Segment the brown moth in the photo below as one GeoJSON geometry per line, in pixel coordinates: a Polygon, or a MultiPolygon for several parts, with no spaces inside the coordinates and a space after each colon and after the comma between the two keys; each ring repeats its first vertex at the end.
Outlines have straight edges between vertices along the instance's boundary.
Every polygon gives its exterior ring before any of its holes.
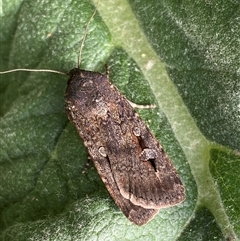
{"type": "Polygon", "coordinates": [[[66,108],[69,118],[75,126],[79,134],[84,142],[101,178],[115,202],[123,212],[129,220],[138,225],[142,225],[146,223],[157,213],[160,208],[171,206],[183,201],[185,197],[184,188],[178,175],[170,160],[157,140],[146,125],[138,115],[125,97],[119,91],[116,87],[109,82],[107,75],[95,72],[82,70],[77,68],[70,71],[67,89],[65,95],[66,108]]]}
{"type": "MultiPolygon", "coordinates": [[[[65,95],[66,110],[69,118],[75,126],[86,147],[91,157],[102,180],[115,202],[129,220],[138,225],[142,225],[146,223],[162,208],[172,206],[183,201],[185,197],[184,188],[178,175],[168,156],[167,156],[162,147],[146,125],[135,111],[129,102],[119,91],[116,87],[109,82],[108,74],[104,74],[80,69],[81,55],[87,33],[88,27],[98,8],[96,8],[86,26],[79,52],[78,63],[78,67],[69,72],[69,78],[65,95]]],[[[62,74],[66,73],[53,70],[44,70],[17,69],[9,71],[0,72],[0,74],[18,71],[40,71],[57,73],[62,74]]]]}

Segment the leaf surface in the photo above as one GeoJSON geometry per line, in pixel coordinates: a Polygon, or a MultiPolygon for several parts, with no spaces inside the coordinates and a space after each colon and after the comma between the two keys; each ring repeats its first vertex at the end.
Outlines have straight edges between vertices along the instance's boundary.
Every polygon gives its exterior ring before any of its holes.
{"type": "MultiPolygon", "coordinates": [[[[138,227],[128,221],[115,205],[92,164],[86,169],[88,154],[74,127],[66,117],[63,98],[67,82],[67,77],[49,73],[17,72],[0,76],[0,222],[0,240],[190,240],[195,236],[202,240],[211,240],[238,239],[240,235],[239,225],[240,213],[238,206],[240,195],[238,185],[240,127],[239,108],[240,104],[239,58],[239,4],[235,2],[196,2],[116,0],[112,2],[100,1],[97,12],[90,24],[82,55],[81,69],[104,72],[106,63],[110,69],[110,79],[129,100],[139,104],[156,104],[158,108],[146,110],[137,110],[167,152],[178,172],[186,190],[186,199],[182,204],[161,210],[155,218],[143,227],[138,227]]],[[[68,73],[70,69],[76,67],[80,44],[87,24],[98,2],[68,0],[63,2],[54,0],[32,1],[5,1],[0,12],[0,42],[0,71],[17,68],[52,69],[68,73]]]]}

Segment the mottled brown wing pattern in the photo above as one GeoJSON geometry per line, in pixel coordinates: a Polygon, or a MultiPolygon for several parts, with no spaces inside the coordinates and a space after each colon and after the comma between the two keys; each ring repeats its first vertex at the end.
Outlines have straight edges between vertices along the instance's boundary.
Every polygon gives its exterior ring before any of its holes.
{"type": "Polygon", "coordinates": [[[108,80],[107,76],[96,72],[86,71],[78,69],[73,69],[70,73],[70,77],[65,96],[66,107],[69,118],[77,128],[79,134],[82,138],[97,169],[110,194],[123,212],[131,221],[139,225],[143,224],[150,220],[158,211],[158,209],[176,204],[184,200],[184,188],[170,160],[159,143],[123,95],[108,80]]]}

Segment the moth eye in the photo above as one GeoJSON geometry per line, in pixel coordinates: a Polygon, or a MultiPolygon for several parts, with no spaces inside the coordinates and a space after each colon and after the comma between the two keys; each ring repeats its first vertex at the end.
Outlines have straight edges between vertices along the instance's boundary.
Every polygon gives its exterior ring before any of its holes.
{"type": "Polygon", "coordinates": [[[141,136],[141,133],[140,128],[135,126],[133,129],[133,132],[135,136],[141,136]]]}
{"type": "Polygon", "coordinates": [[[99,152],[103,157],[107,157],[107,154],[105,149],[103,146],[99,147],[98,152],[99,150],[99,152]]]}

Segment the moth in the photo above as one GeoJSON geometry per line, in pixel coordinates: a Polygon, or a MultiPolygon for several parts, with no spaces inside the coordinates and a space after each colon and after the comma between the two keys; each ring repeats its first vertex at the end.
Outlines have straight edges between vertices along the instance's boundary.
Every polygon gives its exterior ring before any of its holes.
{"type": "Polygon", "coordinates": [[[170,160],[157,140],[146,125],[135,111],[129,102],[119,91],[116,87],[109,82],[108,75],[90,71],[83,70],[76,68],[71,70],[65,95],[66,110],[69,118],[73,123],[87,148],[89,153],[102,180],[115,202],[130,221],[138,225],[142,225],[146,223],[157,213],[160,208],[171,206],[183,201],[185,195],[184,188],[178,175],[170,160]]]}
{"type": "MultiPolygon", "coordinates": [[[[96,8],[86,26],[80,48],[78,59],[78,68],[73,69],[68,73],[69,78],[66,91],[64,98],[68,117],[74,125],[88,150],[98,172],[107,189],[117,205],[122,211],[128,219],[137,225],[142,225],[148,222],[162,208],[172,206],[183,201],[185,197],[184,187],[172,163],[160,144],[143,121],[134,110],[130,103],[109,80],[108,74],[104,74],[80,69],[81,55],[87,33],[88,27],[98,8],[96,8]]],[[[53,70],[37,70],[17,69],[0,73],[7,73],[15,71],[43,71],[66,74],[61,72],[53,70]]]]}

